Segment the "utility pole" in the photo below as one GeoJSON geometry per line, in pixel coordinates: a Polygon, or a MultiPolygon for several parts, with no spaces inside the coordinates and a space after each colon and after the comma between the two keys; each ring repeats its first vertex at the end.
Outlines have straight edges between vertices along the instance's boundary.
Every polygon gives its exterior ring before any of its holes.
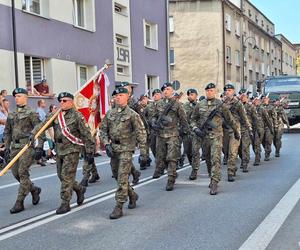
{"type": "Polygon", "coordinates": [[[13,37],[13,41],[14,59],[15,77],[15,87],[18,88],[19,86],[18,71],[18,67],[17,50],[17,41],[16,32],[15,15],[15,1],[13,0],[11,0],[12,8],[12,25],[13,37]]]}

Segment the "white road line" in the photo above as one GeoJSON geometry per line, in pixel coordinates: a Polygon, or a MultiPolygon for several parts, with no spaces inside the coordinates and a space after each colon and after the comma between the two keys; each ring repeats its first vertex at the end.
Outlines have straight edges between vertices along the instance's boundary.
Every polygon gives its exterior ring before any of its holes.
{"type": "Polygon", "coordinates": [[[292,186],[279,202],[267,216],[256,229],[248,238],[238,250],[261,250],[266,249],[269,244],[285,221],[288,216],[296,205],[300,198],[300,179],[298,179],[296,183],[292,186]]]}
{"type": "MultiPolygon", "coordinates": [[[[0,237],[0,241],[7,239],[22,233],[28,231],[45,224],[76,212],[95,205],[112,198],[116,195],[114,193],[117,189],[113,189],[106,192],[88,198],[83,205],[75,207],[69,212],[65,214],[60,215],[56,215],[54,210],[47,213],[21,222],[8,227],[4,228],[0,231],[1,236],[0,237]],[[15,228],[19,228],[11,232],[7,232],[15,228]],[[89,200],[95,200],[88,203],[89,200]],[[33,223],[29,225],[25,224],[33,223]],[[45,218],[49,216],[52,217],[45,218]],[[9,233],[2,234],[6,232],[9,233]],[[22,225],[26,226],[21,227],[22,225]]],[[[147,177],[139,181],[146,181],[133,187],[136,189],[139,188],[167,177],[167,175],[163,175],[158,179],[152,179],[152,176],[147,177]]],[[[190,165],[186,164],[185,166],[176,172],[181,172],[191,167],[190,165]]],[[[76,206],[75,203],[70,206],[72,207],[76,206]]]]}
{"type": "MultiPolygon", "coordinates": [[[[52,177],[57,176],[57,173],[52,173],[54,174],[51,174],[35,178],[31,179],[31,181],[35,181],[45,179],[52,177]]],[[[19,183],[17,182],[13,182],[15,183],[12,183],[0,186],[0,190],[3,189],[10,187],[19,185],[19,183]]],[[[104,161],[106,162],[97,163],[96,166],[99,166],[104,165],[110,163],[110,161],[104,161]]],[[[77,168],[77,170],[82,170],[82,167],[78,167],[80,168],[77,168]]],[[[133,157],[135,157],[139,155],[140,154],[137,154],[133,155],[133,157]]]]}

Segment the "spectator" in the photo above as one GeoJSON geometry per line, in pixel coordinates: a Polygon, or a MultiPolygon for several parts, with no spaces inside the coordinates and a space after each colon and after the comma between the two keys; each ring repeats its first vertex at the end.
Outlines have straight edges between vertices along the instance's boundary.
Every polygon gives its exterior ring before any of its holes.
{"type": "Polygon", "coordinates": [[[45,100],[41,99],[39,100],[38,100],[37,104],[38,106],[36,110],[37,114],[38,114],[40,119],[42,122],[45,121],[46,117],[46,113],[45,111],[46,105],[45,100]]]}
{"type": "Polygon", "coordinates": [[[0,143],[2,143],[3,142],[3,138],[4,130],[8,114],[9,110],[9,101],[7,99],[3,99],[2,104],[2,106],[0,108],[0,143]]]}
{"type": "Polygon", "coordinates": [[[52,93],[50,93],[48,84],[47,83],[46,79],[44,79],[41,81],[42,82],[34,86],[37,91],[43,96],[47,96],[52,98],[56,95],[52,93]]]}
{"type": "Polygon", "coordinates": [[[1,90],[0,95],[5,98],[7,95],[7,90],[1,90]]]}
{"type": "MultiPolygon", "coordinates": [[[[54,132],[53,127],[51,127],[45,132],[46,136],[48,145],[47,155],[47,159],[48,157],[47,163],[54,164],[56,163],[55,156],[56,156],[54,140],[54,132]]],[[[51,104],[49,108],[49,112],[48,116],[55,112],[56,112],[57,108],[58,107],[52,104],[51,104]]]]}
{"type": "Polygon", "coordinates": [[[28,95],[31,96],[39,96],[41,95],[33,86],[33,90],[31,84],[32,83],[28,82],[27,81],[26,88],[28,92],[28,95]]]}

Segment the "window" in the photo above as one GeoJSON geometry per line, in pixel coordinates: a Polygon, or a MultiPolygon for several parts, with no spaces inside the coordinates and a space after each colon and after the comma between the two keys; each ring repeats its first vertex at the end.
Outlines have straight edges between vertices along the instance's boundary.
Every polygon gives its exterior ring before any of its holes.
{"type": "Polygon", "coordinates": [[[78,79],[79,87],[81,87],[87,82],[88,78],[88,70],[86,66],[79,65],[78,68],[78,79]]]}
{"type": "Polygon", "coordinates": [[[252,16],[251,11],[252,10],[248,9],[248,16],[251,17],[252,16]]]}
{"type": "Polygon", "coordinates": [[[151,93],[152,93],[153,90],[157,88],[159,88],[159,77],[154,75],[147,75],[145,76],[146,84],[146,90],[150,91],[148,92],[151,93]]]}
{"type": "Polygon", "coordinates": [[[173,16],[169,16],[169,32],[172,33],[174,32],[174,17],[173,16]]]}
{"type": "Polygon", "coordinates": [[[170,48],[170,65],[175,65],[175,59],[174,48],[170,48]]]}
{"type": "Polygon", "coordinates": [[[226,78],[229,82],[231,79],[231,65],[229,64],[227,64],[227,73],[226,71],[227,75],[226,73],[226,78]]]}
{"type": "Polygon", "coordinates": [[[261,72],[264,76],[265,72],[265,63],[261,63],[261,72]]]}
{"type": "Polygon", "coordinates": [[[84,0],[72,0],[74,1],[75,17],[75,25],[82,27],[86,26],[85,25],[84,18],[85,18],[84,13],[84,0]]]}
{"type": "Polygon", "coordinates": [[[226,30],[230,32],[231,30],[231,16],[229,14],[225,14],[225,26],[226,30]]]}
{"type": "Polygon", "coordinates": [[[236,21],[236,27],[235,32],[236,36],[240,37],[240,22],[238,21],[236,21]]]}
{"type": "Polygon", "coordinates": [[[73,22],[75,26],[90,30],[94,32],[95,30],[95,0],[73,0],[73,18],[73,22]]]}
{"type": "Polygon", "coordinates": [[[41,5],[40,1],[42,0],[23,0],[22,3],[22,10],[30,12],[36,14],[40,15],[41,13],[41,5]]]}
{"type": "Polygon", "coordinates": [[[147,22],[144,19],[144,45],[145,47],[157,50],[158,48],[158,29],[157,24],[155,24],[147,22]]]}
{"type": "Polygon", "coordinates": [[[258,23],[258,16],[256,14],[255,19],[256,23],[258,23]]]}
{"type": "Polygon", "coordinates": [[[127,46],[128,46],[128,37],[120,35],[121,34],[116,34],[116,43],[121,44],[127,46]]]}
{"type": "Polygon", "coordinates": [[[115,3],[114,5],[114,9],[115,13],[121,14],[124,15],[128,16],[127,15],[127,10],[126,6],[124,6],[118,3],[115,3]]]}
{"type": "Polygon", "coordinates": [[[236,71],[236,82],[240,83],[239,82],[241,81],[241,77],[240,68],[237,68],[236,71]]]}
{"type": "Polygon", "coordinates": [[[265,21],[261,20],[261,26],[264,27],[264,22],[265,21]]]}
{"type": "Polygon", "coordinates": [[[27,56],[24,57],[25,69],[25,74],[26,82],[34,83],[40,83],[42,79],[46,78],[44,74],[44,59],[35,57],[27,56]]]}
{"type": "Polygon", "coordinates": [[[117,64],[117,74],[120,75],[129,75],[129,67],[124,65],[117,64]]]}
{"type": "Polygon", "coordinates": [[[238,50],[235,51],[235,56],[236,66],[240,67],[240,51],[238,50]]]}
{"type": "Polygon", "coordinates": [[[226,62],[230,64],[231,62],[231,47],[227,46],[226,49],[226,62]]]}

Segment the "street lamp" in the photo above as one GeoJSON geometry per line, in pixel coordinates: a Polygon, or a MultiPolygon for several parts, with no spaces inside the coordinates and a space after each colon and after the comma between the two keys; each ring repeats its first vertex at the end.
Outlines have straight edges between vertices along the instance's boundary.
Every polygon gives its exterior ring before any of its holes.
{"type": "Polygon", "coordinates": [[[245,54],[247,46],[246,45],[247,40],[252,39],[254,40],[254,44],[253,49],[258,49],[258,46],[256,45],[256,41],[255,37],[251,36],[245,38],[244,34],[242,37],[242,88],[245,88],[245,54]]]}

